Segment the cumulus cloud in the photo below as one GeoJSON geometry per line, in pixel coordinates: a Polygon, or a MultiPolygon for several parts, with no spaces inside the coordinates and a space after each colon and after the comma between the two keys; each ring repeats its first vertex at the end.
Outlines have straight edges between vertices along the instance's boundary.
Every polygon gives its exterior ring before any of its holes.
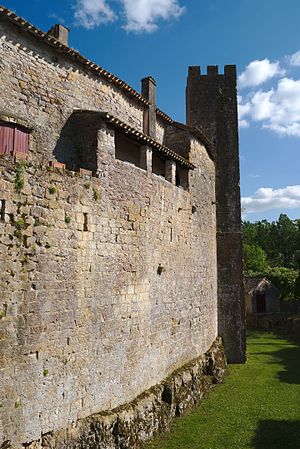
{"type": "Polygon", "coordinates": [[[74,15],[76,23],[88,29],[92,29],[102,24],[106,23],[111,22],[115,20],[116,16],[114,12],[106,1],[107,0],[77,0],[75,4],[75,10],[74,15]]]}
{"type": "Polygon", "coordinates": [[[258,189],[253,196],[249,197],[243,197],[241,201],[242,207],[243,212],[247,214],[250,213],[264,212],[265,211],[278,208],[285,209],[293,209],[300,208],[300,185],[296,185],[292,186],[288,186],[282,189],[262,188],[258,189]]]}
{"type": "Polygon", "coordinates": [[[117,16],[116,12],[112,8],[113,4],[120,9],[119,16],[125,19],[124,29],[131,32],[154,32],[158,27],[157,22],[161,20],[167,20],[176,19],[184,13],[185,8],[181,6],[177,0],[76,0],[75,7],[75,19],[78,24],[88,29],[91,29],[102,24],[116,20],[117,16]]]}
{"type": "Polygon", "coordinates": [[[183,14],[185,8],[180,6],[177,0],[122,0],[123,5],[126,18],[126,24],[124,27],[127,31],[142,32],[142,31],[151,32],[157,30],[157,20],[169,20],[177,18],[183,14]]]}
{"type": "Polygon", "coordinates": [[[239,116],[241,121],[247,121],[251,120],[262,123],[262,127],[273,131],[281,136],[291,136],[300,137],[300,80],[295,80],[288,78],[281,78],[276,87],[267,91],[260,91],[254,92],[248,95],[245,100],[239,97],[239,116]]]}
{"type": "Polygon", "coordinates": [[[238,78],[239,88],[252,87],[258,86],[276,76],[281,76],[285,74],[284,70],[280,66],[279,62],[272,63],[267,58],[263,60],[255,60],[250,63],[238,78]]]}
{"type": "Polygon", "coordinates": [[[300,51],[299,51],[295,53],[288,58],[289,59],[289,63],[293,66],[300,66],[300,51]]]}

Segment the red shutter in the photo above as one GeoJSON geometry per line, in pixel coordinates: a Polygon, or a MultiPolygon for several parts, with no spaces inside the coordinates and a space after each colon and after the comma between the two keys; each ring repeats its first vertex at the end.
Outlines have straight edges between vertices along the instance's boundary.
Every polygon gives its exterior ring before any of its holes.
{"type": "Polygon", "coordinates": [[[13,151],[14,141],[14,128],[12,125],[6,124],[1,124],[0,127],[0,154],[9,154],[13,151]]]}
{"type": "Polygon", "coordinates": [[[28,133],[16,128],[15,130],[14,143],[14,152],[23,153],[27,154],[28,152],[28,145],[29,137],[28,133]]]}

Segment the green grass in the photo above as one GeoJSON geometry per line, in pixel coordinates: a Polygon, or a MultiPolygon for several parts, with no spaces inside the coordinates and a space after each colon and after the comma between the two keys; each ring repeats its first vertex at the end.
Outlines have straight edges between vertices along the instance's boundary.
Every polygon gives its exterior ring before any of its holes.
{"type": "Polygon", "coordinates": [[[224,383],[211,392],[208,399],[204,400],[196,410],[185,417],[175,420],[170,433],[144,446],[144,449],[300,449],[300,347],[286,337],[264,332],[250,332],[248,338],[248,361],[246,365],[230,365],[224,383]]]}

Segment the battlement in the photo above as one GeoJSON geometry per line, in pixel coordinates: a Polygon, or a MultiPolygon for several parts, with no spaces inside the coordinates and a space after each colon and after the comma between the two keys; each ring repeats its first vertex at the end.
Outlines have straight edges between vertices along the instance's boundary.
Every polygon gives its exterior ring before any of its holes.
{"type": "Polygon", "coordinates": [[[241,217],[240,206],[239,171],[239,159],[236,78],[236,65],[224,65],[224,74],[220,74],[218,66],[207,66],[207,73],[202,75],[200,66],[189,67],[186,94],[186,116],[187,124],[201,129],[214,145],[216,169],[217,232],[218,286],[218,302],[219,333],[224,339],[226,352],[229,362],[240,363],[245,360],[244,298],[242,278],[242,246],[240,230],[241,217]]]}
{"type": "Polygon", "coordinates": [[[219,73],[219,68],[216,64],[211,66],[207,66],[207,73],[202,75],[201,71],[201,67],[199,66],[190,66],[188,72],[188,77],[191,78],[212,78],[219,77],[232,78],[236,79],[236,65],[225,65],[224,68],[224,73],[219,73]]]}

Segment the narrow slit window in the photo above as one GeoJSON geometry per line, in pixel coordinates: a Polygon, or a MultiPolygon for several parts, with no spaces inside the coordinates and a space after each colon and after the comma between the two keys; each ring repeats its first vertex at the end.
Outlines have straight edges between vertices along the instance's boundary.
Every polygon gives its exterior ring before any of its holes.
{"type": "Polygon", "coordinates": [[[83,214],[84,216],[83,231],[87,232],[88,230],[88,214],[86,213],[83,214]]]}
{"type": "Polygon", "coordinates": [[[5,221],[5,200],[0,200],[0,221],[5,221]]]}

